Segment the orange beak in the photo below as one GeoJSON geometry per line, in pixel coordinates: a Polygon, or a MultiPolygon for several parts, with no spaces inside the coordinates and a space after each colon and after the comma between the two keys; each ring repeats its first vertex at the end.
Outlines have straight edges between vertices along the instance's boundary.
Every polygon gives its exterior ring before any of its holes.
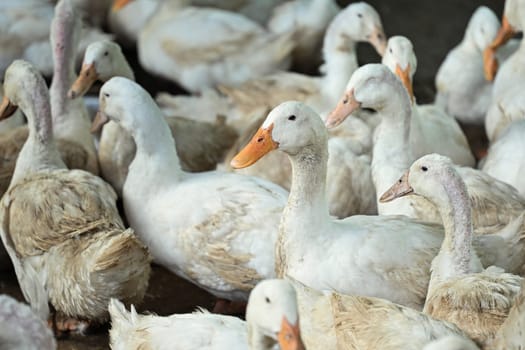
{"type": "Polygon", "coordinates": [[[230,164],[233,168],[238,169],[247,167],[253,164],[266,154],[277,148],[279,144],[272,139],[273,123],[267,128],[260,128],[246,146],[231,160],[230,164]]]}
{"type": "Polygon", "coordinates": [[[112,11],[117,11],[121,9],[125,6],[130,2],[133,0],[114,0],[113,3],[112,7],[112,11]]]}
{"type": "Polygon", "coordinates": [[[376,27],[369,38],[369,42],[376,50],[380,56],[383,56],[386,50],[387,44],[386,36],[382,28],[380,27],[376,27]]]}
{"type": "Polygon", "coordinates": [[[68,92],[68,97],[72,99],[84,95],[98,78],[94,63],[89,64],[83,64],[79,75],[73,84],[68,92]]]}
{"type": "Polygon", "coordinates": [[[352,90],[345,92],[344,96],[338,103],[334,110],[329,114],[325,122],[326,128],[332,128],[337,126],[343,122],[347,117],[362,105],[355,99],[354,92],[353,88],[352,90]]]}
{"type": "Polygon", "coordinates": [[[104,113],[100,111],[98,111],[92,123],[91,128],[91,133],[95,133],[101,130],[103,125],[107,123],[110,120],[108,116],[104,113]]]}
{"type": "Polygon", "coordinates": [[[17,106],[11,103],[11,102],[5,95],[2,100],[2,102],[0,106],[0,120],[2,120],[6,119],[15,113],[17,109],[17,106]]]}
{"type": "Polygon", "coordinates": [[[408,181],[409,171],[407,171],[397,182],[380,197],[379,201],[382,203],[393,201],[393,200],[410,194],[414,192],[408,181]]]}
{"type": "Polygon", "coordinates": [[[414,98],[413,87],[410,75],[410,64],[408,64],[405,70],[402,70],[402,69],[399,64],[396,64],[396,69],[395,73],[400,79],[407,90],[410,97],[411,102],[414,102],[414,98]]]}
{"type": "Polygon", "coordinates": [[[498,67],[498,63],[496,58],[495,53],[498,48],[506,43],[513,37],[516,32],[514,28],[509,24],[507,17],[503,16],[502,25],[496,37],[490,45],[485,49],[483,54],[484,64],[484,71],[485,77],[488,81],[492,81],[496,74],[498,67]]]}
{"type": "Polygon", "coordinates": [[[304,350],[305,348],[304,344],[301,338],[299,326],[299,320],[297,320],[297,324],[293,325],[284,317],[283,318],[280,330],[278,334],[278,342],[281,350],[304,350]]]}

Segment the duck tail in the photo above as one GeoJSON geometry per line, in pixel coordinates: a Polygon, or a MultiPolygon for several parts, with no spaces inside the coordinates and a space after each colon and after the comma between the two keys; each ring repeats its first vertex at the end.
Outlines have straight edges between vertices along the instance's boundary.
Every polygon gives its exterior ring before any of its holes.
{"type": "Polygon", "coordinates": [[[151,270],[150,264],[151,258],[146,247],[138,240],[132,229],[123,229],[122,224],[109,222],[102,219],[83,227],[81,232],[74,232],[75,239],[71,239],[49,252],[49,259],[56,263],[48,265],[48,280],[49,300],[56,309],[71,317],[77,317],[103,323],[108,317],[107,309],[110,298],[117,298],[126,303],[140,303],[145,295],[151,270]]]}
{"type": "Polygon", "coordinates": [[[124,350],[128,349],[126,339],[130,339],[138,320],[138,316],[133,305],[132,304],[130,312],[127,311],[124,304],[117,299],[112,298],[109,303],[108,309],[111,320],[111,328],[109,332],[110,338],[110,345],[112,350],[124,350]]]}
{"type": "Polygon", "coordinates": [[[126,303],[132,303],[136,304],[141,302],[145,294],[148,284],[151,269],[150,265],[151,259],[147,248],[135,235],[132,229],[127,230],[116,232],[106,239],[104,246],[94,258],[93,264],[91,268],[91,280],[94,285],[98,285],[101,289],[105,285],[111,284],[115,287],[112,294],[108,295],[108,299],[115,296],[126,303]]]}

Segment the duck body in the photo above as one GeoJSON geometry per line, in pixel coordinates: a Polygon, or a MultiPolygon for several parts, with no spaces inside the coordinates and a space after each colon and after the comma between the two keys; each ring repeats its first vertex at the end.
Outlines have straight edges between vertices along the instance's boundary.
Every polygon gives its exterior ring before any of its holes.
{"type": "Polygon", "coordinates": [[[189,92],[197,92],[209,87],[213,87],[218,84],[237,85],[249,79],[266,74],[281,68],[287,68],[289,64],[289,55],[294,46],[291,33],[279,34],[271,34],[256,23],[238,14],[217,9],[174,6],[168,0],[155,16],[150,19],[139,34],[138,45],[139,60],[144,68],[150,72],[168,79],[174,80],[189,92]],[[187,33],[188,28],[192,28],[190,37],[187,33]]]}
{"type": "Polygon", "coordinates": [[[335,1],[331,0],[297,0],[295,1],[288,1],[278,6],[274,9],[271,17],[267,25],[270,31],[277,33],[285,33],[289,31],[295,31],[296,46],[292,54],[294,66],[302,71],[316,69],[320,62],[320,54],[321,46],[324,33],[330,22],[337,14],[341,10],[335,1]]]}
{"type": "Polygon", "coordinates": [[[521,196],[525,196],[525,183],[520,175],[525,165],[522,161],[523,157],[522,150],[525,149],[525,141],[522,139],[525,134],[525,120],[519,120],[512,123],[512,127],[506,129],[502,134],[489,148],[487,156],[483,164],[482,170],[491,176],[516,188],[519,192],[521,196]]]}
{"type": "Polygon", "coordinates": [[[350,295],[344,295],[333,292],[323,292],[309,288],[299,282],[287,277],[296,289],[299,311],[301,318],[301,331],[304,342],[308,349],[339,349],[347,347],[354,349],[402,349],[418,350],[433,339],[448,336],[455,336],[459,339],[466,339],[466,335],[452,323],[437,320],[419,311],[379,298],[350,295]]]}
{"type": "Polygon", "coordinates": [[[167,187],[155,185],[144,187],[144,176],[157,176],[153,169],[144,169],[139,172],[134,168],[142,165],[137,157],[132,163],[124,186],[123,193],[125,211],[130,223],[150,249],[157,262],[209,292],[224,299],[246,300],[248,292],[258,280],[274,277],[274,245],[277,238],[277,228],[287,193],[279,187],[253,177],[215,172],[197,173],[186,176],[175,186],[167,187]],[[167,238],[159,239],[156,232],[164,232],[167,238]],[[155,208],[174,208],[178,209],[161,212],[155,208]],[[184,197],[184,205],[179,207],[180,199],[184,197]],[[138,186],[142,187],[144,192],[138,191],[138,186]],[[156,214],[145,216],[143,212],[156,214]]]}
{"type": "Polygon", "coordinates": [[[156,261],[178,274],[216,295],[226,299],[244,300],[257,281],[274,275],[274,247],[278,224],[288,194],[282,188],[257,178],[218,172],[186,173],[181,170],[173,138],[164,118],[149,95],[138,85],[125,78],[114,77],[104,85],[101,94],[101,110],[109,115],[111,119],[120,121],[120,125],[131,134],[137,147],[137,152],[131,164],[123,190],[124,209],[131,225],[150,249],[156,261]],[[129,107],[131,101],[137,100],[133,108],[129,107]],[[129,94],[140,97],[129,100],[129,94]],[[106,90],[109,97],[103,95],[106,90]]]}

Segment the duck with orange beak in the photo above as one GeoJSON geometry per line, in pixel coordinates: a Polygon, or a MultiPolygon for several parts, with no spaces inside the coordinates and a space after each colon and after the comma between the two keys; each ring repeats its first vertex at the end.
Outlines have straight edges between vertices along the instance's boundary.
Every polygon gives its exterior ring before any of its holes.
{"type": "Polygon", "coordinates": [[[418,105],[413,92],[413,77],[417,68],[417,60],[412,43],[408,38],[401,36],[394,36],[389,39],[386,52],[382,61],[402,82],[410,97],[412,104],[412,115],[410,125],[410,145],[414,156],[416,157],[435,152],[448,156],[457,164],[473,167],[476,162],[468,143],[467,139],[457,121],[452,117],[446,114],[443,109],[432,104],[418,105]]]}
{"type": "MultiPolygon", "coordinates": [[[[488,139],[492,142],[498,139],[512,122],[523,119],[523,111],[525,107],[525,103],[522,94],[525,88],[525,44],[522,39],[520,46],[500,67],[497,74],[494,79],[492,101],[487,112],[485,120],[485,128],[488,139]]],[[[494,56],[494,51],[509,40],[514,33],[522,32],[525,27],[525,2],[518,0],[507,0],[505,4],[504,15],[500,31],[490,47],[486,51],[484,56],[485,60],[485,69],[487,78],[494,78],[496,67],[494,56]]]]}
{"type": "MultiPolygon", "coordinates": [[[[415,158],[409,143],[409,136],[413,109],[408,94],[402,84],[386,66],[374,64],[361,67],[353,75],[347,87],[347,93],[339,104],[344,106],[348,104],[361,108],[371,108],[377,111],[382,121],[375,131],[372,165],[372,176],[378,194],[385,192],[403,173],[415,158]]],[[[522,214],[525,209],[525,201],[514,188],[478,170],[467,167],[460,167],[459,170],[469,189],[474,213],[474,228],[477,234],[498,233],[513,221],[513,234],[520,235],[522,214]]],[[[433,205],[421,197],[404,197],[393,203],[383,203],[378,200],[378,210],[381,215],[404,215],[414,218],[431,222],[440,222],[441,218],[433,205]]],[[[327,117],[326,126],[332,127],[343,121],[346,116],[337,109],[327,117]]],[[[516,250],[521,257],[509,268],[506,262],[496,266],[506,266],[509,271],[519,271],[523,256],[520,250],[516,250]]],[[[347,108],[345,112],[351,113],[354,109],[347,108]]]]}
{"type": "Polygon", "coordinates": [[[110,332],[110,342],[112,349],[117,350],[137,349],[144,347],[160,350],[195,350],[199,349],[222,350],[236,349],[243,350],[271,350],[277,344],[281,350],[305,350],[299,325],[299,318],[296,292],[292,284],[285,280],[271,279],[260,282],[250,294],[246,314],[246,322],[236,317],[219,315],[203,312],[198,312],[190,314],[177,314],[166,317],[151,315],[138,315],[132,306],[131,313],[127,311],[122,303],[114,299],[110,302],[109,311],[112,321],[112,328],[110,332]]]}

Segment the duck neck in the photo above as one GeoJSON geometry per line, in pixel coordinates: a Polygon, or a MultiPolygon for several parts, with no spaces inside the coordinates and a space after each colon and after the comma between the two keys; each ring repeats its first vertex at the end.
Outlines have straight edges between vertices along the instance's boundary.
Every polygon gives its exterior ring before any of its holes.
{"type": "Polygon", "coordinates": [[[76,19],[69,17],[75,14],[65,12],[60,14],[55,15],[52,25],[51,37],[54,66],[53,79],[50,87],[51,105],[53,120],[56,129],[58,125],[67,121],[67,112],[69,100],[67,94],[69,88],[76,78],[75,69],[76,36],[77,26],[76,19]]]}
{"type": "Polygon", "coordinates": [[[356,48],[357,40],[344,33],[344,16],[337,16],[329,26],[324,37],[323,48],[323,54],[324,64],[321,69],[323,74],[321,82],[321,93],[331,106],[335,106],[339,98],[343,95],[346,85],[352,74],[357,69],[358,65],[356,54],[356,48]]]}
{"type": "Polygon", "coordinates": [[[290,155],[290,159],[292,164],[292,183],[287,205],[282,217],[284,227],[287,234],[299,234],[303,240],[305,232],[314,232],[311,227],[318,227],[329,220],[328,206],[325,191],[328,153],[327,148],[327,141],[325,138],[320,146],[313,144],[303,148],[300,152],[294,155],[290,155]],[[303,230],[302,227],[308,227],[308,230],[303,230]]]}
{"type": "Polygon", "coordinates": [[[249,349],[252,350],[268,350],[273,349],[276,343],[275,340],[267,336],[257,327],[248,323],[248,327],[249,349]]]}
{"type": "Polygon", "coordinates": [[[42,170],[60,168],[67,168],[63,162],[53,139],[53,131],[48,91],[43,80],[42,84],[31,90],[29,98],[26,103],[22,103],[20,106],[27,118],[28,124],[29,135],[21,150],[17,160],[15,169],[10,186],[12,186],[23,178],[42,170]]]}
{"type": "Polygon", "coordinates": [[[441,282],[447,279],[477,271],[473,271],[471,267],[473,260],[476,260],[472,246],[472,236],[471,205],[466,186],[455,169],[450,169],[451,174],[447,174],[446,179],[443,183],[443,188],[446,195],[435,200],[442,219],[445,231],[445,236],[439,253],[434,260],[432,266],[431,283],[441,282]]]}
{"type": "Polygon", "coordinates": [[[141,119],[150,121],[147,125],[135,126],[128,130],[134,139],[136,146],[136,154],[130,165],[128,175],[124,185],[124,192],[128,186],[133,192],[138,193],[142,187],[148,193],[154,192],[157,189],[163,190],[166,185],[175,183],[182,178],[184,173],[181,168],[174,141],[170,128],[161,114],[158,110],[152,109],[144,112],[133,112],[145,114],[141,119]]]}
{"type": "Polygon", "coordinates": [[[406,169],[411,165],[412,157],[409,140],[412,109],[412,105],[404,88],[402,90],[398,89],[389,97],[388,101],[379,112],[382,121],[375,131],[374,140],[372,166],[372,172],[373,180],[376,186],[378,196],[385,192],[391,185],[392,183],[396,182],[406,169]]]}

